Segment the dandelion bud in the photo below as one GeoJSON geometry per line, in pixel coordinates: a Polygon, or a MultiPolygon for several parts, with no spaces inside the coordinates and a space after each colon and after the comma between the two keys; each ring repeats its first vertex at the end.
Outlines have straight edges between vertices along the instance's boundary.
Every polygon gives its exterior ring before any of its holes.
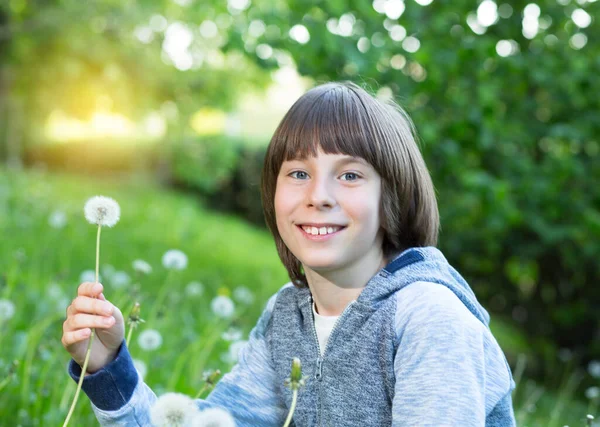
{"type": "Polygon", "coordinates": [[[301,362],[299,358],[295,357],[292,361],[291,380],[291,381],[295,382],[299,382],[301,380],[302,376],[301,366],[301,362]]]}
{"type": "Polygon", "coordinates": [[[88,222],[95,225],[112,227],[120,220],[120,208],[118,203],[112,198],[101,196],[96,196],[88,199],[84,207],[84,214],[88,222]]]}
{"type": "Polygon", "coordinates": [[[222,372],[218,369],[213,371],[209,370],[204,372],[203,375],[203,381],[207,383],[207,384],[211,386],[215,385],[218,379],[222,372]]]}
{"type": "Polygon", "coordinates": [[[135,303],[129,314],[129,321],[138,323],[139,322],[143,322],[143,321],[140,317],[140,304],[139,302],[135,302],[135,303]]]}
{"type": "Polygon", "coordinates": [[[289,378],[285,380],[285,385],[293,390],[297,390],[297,389],[305,384],[305,375],[303,378],[301,367],[301,362],[299,358],[295,357],[292,361],[291,373],[289,378]]]}

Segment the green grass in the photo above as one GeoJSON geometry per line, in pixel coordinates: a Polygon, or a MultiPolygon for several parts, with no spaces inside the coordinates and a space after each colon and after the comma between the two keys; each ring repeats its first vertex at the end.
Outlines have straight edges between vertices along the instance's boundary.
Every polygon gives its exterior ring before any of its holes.
{"type": "MultiPolygon", "coordinates": [[[[154,269],[151,275],[135,280],[140,286],[117,289],[104,279],[106,297],[127,313],[135,299],[141,302],[143,317],[154,310],[153,304],[158,291],[166,281],[167,271],[161,266],[161,256],[170,248],[182,249],[189,257],[188,269],[172,274],[166,303],[158,308],[158,320],[147,322],[134,332],[131,347],[132,355],[152,367],[145,380],[156,390],[176,390],[193,395],[202,387],[201,374],[207,368],[229,370],[232,365],[221,360],[221,354],[228,352],[229,343],[219,337],[231,324],[242,329],[245,339],[260,314],[268,297],[287,281],[287,275],[278,258],[271,238],[265,231],[256,229],[233,217],[209,212],[195,199],[163,190],[142,180],[124,183],[116,179],[10,173],[0,172],[0,231],[3,238],[0,242],[0,298],[12,300],[16,307],[15,317],[0,325],[0,380],[5,376],[7,366],[14,358],[20,361],[16,376],[1,392],[0,411],[3,425],[10,420],[10,425],[59,425],[66,415],[75,383],[67,376],[65,368],[69,357],[60,344],[66,305],[75,297],[81,272],[95,267],[95,227],[86,222],[83,215],[84,202],[92,195],[105,195],[115,198],[121,205],[121,220],[113,229],[103,228],[101,246],[101,265],[111,265],[137,279],[131,265],[138,257],[149,262],[154,269]],[[216,320],[210,309],[210,301],[219,293],[232,292],[239,285],[244,285],[255,293],[255,303],[249,306],[237,304],[236,315],[230,321],[216,320]],[[136,335],[145,328],[157,329],[163,336],[163,347],[153,352],[143,352],[136,343],[136,335]],[[48,226],[48,217],[56,208],[66,212],[68,219],[65,228],[57,229],[48,226]],[[185,294],[185,284],[198,280],[206,286],[203,296],[191,297],[185,294]]],[[[89,403],[83,395],[73,418],[73,425],[94,425],[89,403]]]]}
{"type": "MultiPolygon", "coordinates": [[[[65,371],[69,357],[60,343],[65,308],[75,296],[82,271],[95,269],[95,227],[84,221],[83,210],[84,202],[94,194],[114,197],[121,206],[121,220],[114,228],[102,230],[101,266],[111,266],[130,275],[133,283],[125,287],[114,286],[106,276],[103,280],[106,297],[127,313],[135,300],[142,304],[142,319],[155,310],[157,315],[135,331],[130,348],[133,356],[151,366],[145,380],[156,392],[179,391],[193,396],[202,386],[202,371],[209,368],[227,372],[232,366],[222,355],[227,353],[230,344],[221,338],[221,333],[232,325],[241,329],[246,339],[268,299],[288,278],[279,260],[271,237],[266,231],[257,229],[237,218],[207,210],[200,200],[162,188],[142,177],[131,179],[74,176],[36,172],[17,173],[0,169],[0,277],[0,299],[10,299],[16,306],[15,316],[0,325],[0,425],[62,425],[76,387],[65,371]],[[233,291],[240,284],[254,291],[255,303],[248,305],[237,302],[235,318],[225,321],[216,319],[210,308],[210,302],[216,295],[233,291]],[[189,257],[188,268],[167,278],[167,271],[161,266],[161,256],[172,247],[184,251],[189,257]],[[135,339],[144,328],[157,329],[163,336],[162,347],[152,352],[142,351],[135,339]],[[152,275],[136,278],[131,262],[139,257],[153,265],[152,275]],[[48,218],[55,209],[67,214],[67,226],[60,228],[49,227],[48,218]],[[200,281],[206,286],[202,296],[187,296],[184,286],[192,281],[200,281]],[[156,296],[166,283],[168,296],[160,307],[155,307],[156,296]],[[20,361],[14,376],[3,386],[12,361],[20,361]]],[[[581,375],[565,371],[561,389],[555,393],[525,378],[518,378],[518,387],[513,396],[519,426],[584,426],[584,416],[597,408],[574,399],[573,384],[581,375]]],[[[527,352],[526,340],[507,324],[495,319],[492,323],[494,334],[507,353],[518,354],[527,352]]],[[[71,425],[96,425],[87,397],[81,396],[71,425]]]]}

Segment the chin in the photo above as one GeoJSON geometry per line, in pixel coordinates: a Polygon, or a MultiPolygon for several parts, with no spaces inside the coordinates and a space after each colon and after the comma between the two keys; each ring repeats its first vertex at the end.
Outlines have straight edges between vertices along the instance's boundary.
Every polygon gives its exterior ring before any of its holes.
{"type": "Polygon", "coordinates": [[[336,260],[331,260],[323,258],[319,258],[317,259],[306,259],[301,262],[305,269],[307,268],[316,272],[324,272],[333,270],[339,267],[339,262],[336,260]]]}

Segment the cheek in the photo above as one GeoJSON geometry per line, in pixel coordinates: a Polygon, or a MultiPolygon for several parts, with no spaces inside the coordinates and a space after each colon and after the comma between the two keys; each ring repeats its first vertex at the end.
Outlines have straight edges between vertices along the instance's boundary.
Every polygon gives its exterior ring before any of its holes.
{"type": "Polygon", "coordinates": [[[355,217],[360,218],[361,222],[370,230],[379,230],[381,223],[381,206],[380,195],[377,191],[376,193],[365,194],[363,198],[359,198],[364,201],[359,204],[355,204],[353,207],[353,213],[355,217]]]}
{"type": "Polygon", "coordinates": [[[288,216],[290,211],[290,206],[289,197],[287,196],[285,191],[279,190],[276,189],[274,200],[274,207],[276,223],[281,235],[281,229],[285,221],[288,216]]]}

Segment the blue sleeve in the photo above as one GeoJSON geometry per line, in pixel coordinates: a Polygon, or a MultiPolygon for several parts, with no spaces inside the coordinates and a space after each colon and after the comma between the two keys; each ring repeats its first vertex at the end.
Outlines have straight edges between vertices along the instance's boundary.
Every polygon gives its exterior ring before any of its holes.
{"type": "Polygon", "coordinates": [[[510,369],[500,348],[488,328],[471,313],[451,290],[444,286],[424,282],[408,286],[399,293],[396,320],[396,326],[399,342],[394,364],[396,380],[392,412],[394,426],[436,427],[443,426],[484,427],[491,416],[497,418],[493,426],[506,427],[515,425],[510,393],[514,386],[510,369]]]}
{"type": "MultiPolygon", "coordinates": [[[[283,401],[276,393],[276,377],[272,365],[264,334],[269,322],[277,294],[275,294],[269,301],[257,324],[250,333],[248,343],[240,350],[238,363],[217,384],[210,395],[204,400],[200,399],[196,401],[201,410],[213,407],[219,407],[228,410],[236,421],[237,427],[250,426],[282,426],[288,413],[283,401]]],[[[82,388],[91,400],[94,412],[101,426],[150,426],[150,410],[157,397],[152,391],[138,376],[126,347],[123,343],[115,360],[96,373],[85,377],[82,388]]],[[[72,360],[68,371],[77,382],[82,369],[72,360]]]]}

